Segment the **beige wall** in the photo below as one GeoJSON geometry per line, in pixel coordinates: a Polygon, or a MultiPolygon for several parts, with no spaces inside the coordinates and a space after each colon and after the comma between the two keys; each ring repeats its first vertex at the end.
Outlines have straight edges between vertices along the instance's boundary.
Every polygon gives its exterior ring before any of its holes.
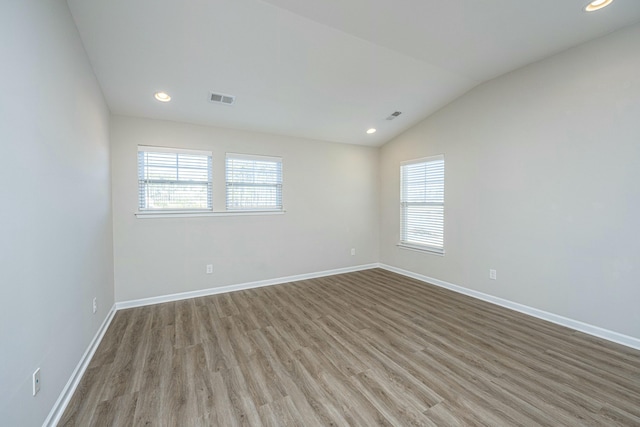
{"type": "Polygon", "coordinates": [[[34,426],[42,424],[113,304],[113,275],[108,126],[109,114],[66,5],[64,1],[21,0],[1,2],[0,11],[0,76],[0,141],[2,152],[0,159],[0,179],[2,183],[0,237],[0,426],[34,426]],[[31,375],[37,367],[41,368],[41,392],[32,397],[31,375]],[[98,313],[92,314],[92,297],[98,297],[98,313]]]}
{"type": "Polygon", "coordinates": [[[640,26],[636,25],[521,69],[481,85],[381,148],[381,262],[624,334],[640,338],[640,130],[640,26]],[[400,161],[443,153],[446,159],[445,258],[396,248],[399,236],[399,165],[400,161]],[[488,269],[497,269],[497,280],[488,280],[488,269]]]}
{"type": "Polygon", "coordinates": [[[123,301],[315,272],[376,262],[378,258],[378,190],[377,185],[378,149],[295,138],[154,120],[114,116],[111,128],[113,192],[115,279],[116,301],[123,301]],[[226,152],[281,156],[283,160],[283,200],[286,213],[282,215],[237,216],[141,219],[133,216],[137,209],[137,168],[136,157],[138,144],[209,150],[213,151],[214,185],[214,210],[224,210],[224,160],[226,152]],[[207,264],[213,264],[214,275],[205,274],[207,264]],[[351,248],[356,248],[356,256],[350,254],[351,248]]]}

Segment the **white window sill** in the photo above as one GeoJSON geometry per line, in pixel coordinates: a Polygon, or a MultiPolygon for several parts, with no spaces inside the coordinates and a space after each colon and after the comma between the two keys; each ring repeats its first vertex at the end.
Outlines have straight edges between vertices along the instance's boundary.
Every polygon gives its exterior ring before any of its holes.
{"type": "Polygon", "coordinates": [[[165,211],[167,212],[160,211],[138,212],[134,213],[137,218],[145,219],[156,218],[173,218],[196,217],[214,217],[237,216],[271,215],[282,215],[287,211],[281,210],[271,210],[267,211],[251,210],[246,211],[165,211]]]}
{"type": "Polygon", "coordinates": [[[435,255],[442,256],[446,255],[444,249],[440,249],[425,247],[424,246],[410,245],[402,243],[397,243],[399,244],[395,245],[402,249],[432,254],[435,255]]]}

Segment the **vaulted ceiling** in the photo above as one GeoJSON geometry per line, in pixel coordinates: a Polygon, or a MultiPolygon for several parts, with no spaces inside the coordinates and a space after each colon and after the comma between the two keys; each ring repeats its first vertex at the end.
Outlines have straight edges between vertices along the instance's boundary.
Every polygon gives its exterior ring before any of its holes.
{"type": "Polygon", "coordinates": [[[584,12],[587,0],[159,0],[67,0],[108,105],[113,113],[258,131],[337,142],[379,146],[480,83],[583,42],[640,21],[640,0],[619,0],[597,12],[584,12]],[[209,91],[237,96],[232,106],[209,103],[209,91]],[[156,91],[165,91],[173,97],[170,103],[160,103],[152,97],[156,91]],[[393,120],[384,120],[396,110],[403,113],[393,120]],[[374,135],[364,133],[369,127],[378,129],[374,135]]]}

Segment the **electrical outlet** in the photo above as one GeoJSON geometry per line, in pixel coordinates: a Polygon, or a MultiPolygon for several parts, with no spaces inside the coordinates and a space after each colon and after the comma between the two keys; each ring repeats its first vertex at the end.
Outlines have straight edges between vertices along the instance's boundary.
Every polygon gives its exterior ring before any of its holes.
{"type": "Polygon", "coordinates": [[[352,256],[356,254],[356,249],[354,248],[351,249],[351,254],[352,256]]]}
{"type": "Polygon", "coordinates": [[[92,303],[92,307],[94,315],[97,311],[97,299],[98,298],[94,297],[92,303]]]}
{"type": "Polygon", "coordinates": [[[206,264],[206,274],[212,274],[213,272],[213,266],[212,264],[208,264],[207,266],[206,264]]]}
{"type": "Polygon", "coordinates": [[[497,274],[495,269],[490,269],[489,272],[489,278],[493,280],[496,280],[497,278],[497,274]]]}
{"type": "Polygon", "coordinates": [[[40,368],[37,368],[35,372],[34,372],[32,376],[33,388],[33,396],[34,396],[40,391],[41,385],[41,381],[40,368]]]}

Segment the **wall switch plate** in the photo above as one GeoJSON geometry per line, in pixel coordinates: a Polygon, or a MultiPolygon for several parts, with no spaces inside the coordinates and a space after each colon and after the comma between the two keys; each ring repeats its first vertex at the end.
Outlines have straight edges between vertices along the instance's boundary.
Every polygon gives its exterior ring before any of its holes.
{"type": "Polygon", "coordinates": [[[490,269],[489,272],[489,278],[493,280],[496,280],[497,276],[496,270],[494,269],[490,269]]]}
{"type": "Polygon", "coordinates": [[[40,368],[37,368],[32,377],[33,383],[33,396],[34,396],[40,391],[41,385],[41,381],[40,368]]]}
{"type": "Polygon", "coordinates": [[[92,307],[94,315],[97,311],[97,299],[98,298],[94,297],[92,303],[92,307]]]}
{"type": "Polygon", "coordinates": [[[356,254],[356,249],[354,248],[351,249],[351,254],[352,256],[356,254]]]}
{"type": "Polygon", "coordinates": [[[207,266],[206,264],[206,274],[212,274],[213,272],[213,266],[212,264],[208,264],[207,266]]]}

